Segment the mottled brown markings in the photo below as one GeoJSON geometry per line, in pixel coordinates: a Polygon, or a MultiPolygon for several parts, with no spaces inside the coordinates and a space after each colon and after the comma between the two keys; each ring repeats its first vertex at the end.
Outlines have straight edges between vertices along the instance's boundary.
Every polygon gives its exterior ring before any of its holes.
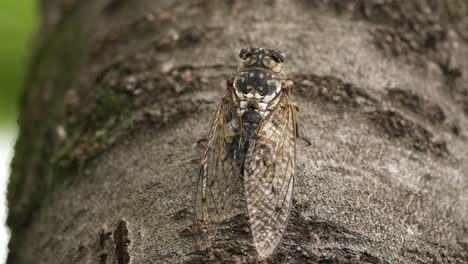
{"type": "Polygon", "coordinates": [[[63,169],[74,168],[77,172],[86,164],[104,151],[110,148],[117,139],[148,124],[153,128],[158,127],[164,127],[200,110],[209,107],[212,102],[201,99],[194,99],[189,95],[204,88],[204,75],[213,69],[221,72],[230,68],[224,65],[210,65],[202,67],[195,67],[188,65],[172,68],[169,72],[163,73],[157,70],[149,71],[156,66],[154,61],[145,61],[136,56],[128,59],[128,63],[115,64],[107,67],[94,78],[97,89],[94,93],[80,94],[77,90],[74,96],[79,97],[80,101],[70,107],[65,117],[63,126],[68,130],[83,123],[89,123],[85,130],[78,130],[69,152],[64,152],[60,160],[70,160],[69,165],[63,169]],[[113,137],[96,142],[96,131],[105,132],[113,137]],[[86,111],[78,111],[82,103],[90,105],[86,111]],[[133,111],[132,115],[128,117],[129,111],[133,111]]]}
{"type": "MultiPolygon", "coordinates": [[[[445,85],[441,87],[443,92],[449,95],[464,113],[468,117],[468,81],[467,76],[462,76],[463,63],[455,61],[464,54],[458,48],[460,42],[467,41],[468,37],[468,28],[466,27],[468,4],[465,0],[431,0],[411,1],[345,0],[337,0],[312,2],[314,8],[320,7],[335,10],[339,15],[346,14],[351,15],[356,19],[364,20],[374,24],[374,28],[369,31],[376,46],[388,57],[396,57],[418,69],[432,67],[428,65],[435,64],[442,72],[445,85]]],[[[309,4],[310,0],[303,3],[309,4]]]]}
{"type": "Polygon", "coordinates": [[[322,76],[312,74],[294,76],[293,79],[298,94],[307,98],[334,104],[340,107],[350,108],[368,118],[369,123],[386,133],[392,139],[398,139],[407,144],[411,148],[419,151],[430,152],[438,156],[444,156],[449,154],[447,146],[444,141],[434,141],[434,135],[429,126],[433,126],[436,130],[441,126],[445,119],[445,114],[442,108],[437,104],[425,100],[421,97],[409,91],[405,91],[400,89],[387,89],[386,93],[378,93],[374,91],[372,94],[357,86],[350,83],[347,83],[336,77],[322,76]],[[411,118],[405,111],[421,116],[423,120],[427,120],[427,124],[418,123],[411,118]],[[387,97],[395,104],[395,109],[383,105],[381,99],[387,97]],[[397,107],[402,107],[402,110],[397,110],[397,107]]]}
{"type": "Polygon", "coordinates": [[[409,32],[403,32],[397,29],[377,29],[371,32],[374,39],[375,45],[387,54],[398,57],[402,57],[412,63],[421,63],[421,61],[427,59],[434,60],[438,59],[434,53],[446,40],[446,33],[438,31],[438,29],[434,29],[426,33],[427,35],[422,38],[417,33],[409,32]]]}
{"type": "Polygon", "coordinates": [[[433,153],[438,156],[446,156],[449,152],[446,143],[443,141],[434,141],[433,134],[422,125],[408,119],[400,113],[394,110],[377,110],[369,113],[369,117],[373,124],[379,128],[391,138],[400,138],[408,140],[413,148],[420,151],[428,151],[433,153]]]}
{"type": "Polygon", "coordinates": [[[466,12],[468,4],[465,0],[452,0],[434,1],[430,0],[414,1],[395,1],[381,2],[368,0],[359,2],[360,7],[355,9],[361,18],[384,26],[371,32],[375,43],[385,54],[398,57],[420,68],[433,63],[440,69],[443,75],[445,86],[442,86],[442,91],[449,95],[456,104],[468,115],[468,87],[466,86],[467,78],[461,74],[462,62],[456,63],[461,51],[456,48],[460,42],[465,41],[468,34],[466,26],[466,12]],[[432,16],[427,16],[427,12],[431,12],[432,16]]]}
{"type": "Polygon", "coordinates": [[[364,89],[342,80],[336,77],[330,76],[321,76],[313,74],[308,74],[306,75],[296,75],[291,78],[295,85],[295,89],[298,95],[305,96],[312,99],[319,99],[332,102],[338,104],[343,104],[355,106],[364,105],[372,105],[377,103],[378,99],[364,89]]]}
{"type": "Polygon", "coordinates": [[[411,91],[395,88],[387,89],[388,96],[391,101],[397,105],[395,106],[401,106],[405,109],[411,112],[420,116],[425,120],[429,122],[433,125],[442,125],[446,118],[445,114],[443,110],[438,104],[428,101],[416,93],[411,91]]]}

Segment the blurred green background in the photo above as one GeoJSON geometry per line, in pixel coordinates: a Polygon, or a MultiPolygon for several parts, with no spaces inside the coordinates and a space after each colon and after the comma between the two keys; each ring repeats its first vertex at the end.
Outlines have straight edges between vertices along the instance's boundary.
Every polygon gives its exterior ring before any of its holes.
{"type": "Polygon", "coordinates": [[[37,17],[36,8],[37,0],[0,0],[0,263],[5,263],[7,252],[7,245],[9,238],[9,232],[5,224],[7,211],[6,204],[6,188],[8,180],[10,165],[10,161],[13,154],[13,148],[16,137],[17,129],[16,125],[17,111],[17,100],[20,93],[27,63],[30,52],[29,43],[36,26],[37,17]]]}
{"type": "Polygon", "coordinates": [[[36,4],[36,0],[0,0],[0,127],[14,127],[17,114],[17,100],[19,92],[21,88],[25,67],[29,53],[28,44],[36,24],[37,15],[35,10],[36,4]]]}

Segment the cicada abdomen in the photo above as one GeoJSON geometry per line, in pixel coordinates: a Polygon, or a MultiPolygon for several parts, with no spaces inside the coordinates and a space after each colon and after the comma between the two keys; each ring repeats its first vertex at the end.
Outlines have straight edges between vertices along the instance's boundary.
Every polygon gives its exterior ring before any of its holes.
{"type": "Polygon", "coordinates": [[[243,205],[247,214],[254,245],[260,259],[268,258],[278,246],[284,234],[291,208],[294,180],[294,174],[296,151],[296,111],[290,99],[291,87],[290,82],[285,80],[282,67],[285,56],[281,51],[250,48],[240,51],[241,63],[237,73],[228,84],[226,92],[213,120],[199,176],[194,208],[195,224],[203,237],[203,241],[210,241],[215,236],[218,222],[226,220],[233,208],[230,201],[234,193],[240,199],[245,200],[243,205]]]}

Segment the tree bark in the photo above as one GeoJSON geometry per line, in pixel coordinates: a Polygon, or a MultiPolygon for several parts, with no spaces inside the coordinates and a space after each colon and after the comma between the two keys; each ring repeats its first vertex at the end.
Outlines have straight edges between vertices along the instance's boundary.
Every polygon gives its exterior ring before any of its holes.
{"type": "Polygon", "coordinates": [[[224,90],[226,78],[236,70],[238,50],[250,46],[278,48],[287,54],[285,70],[294,83],[293,95],[300,108],[298,151],[293,209],[285,237],[270,263],[468,263],[468,4],[462,0],[378,1],[283,1],[279,0],[239,1],[106,0],[101,1],[43,0],[41,4],[41,28],[34,41],[34,49],[21,102],[20,130],[8,191],[10,213],[8,223],[12,230],[8,263],[232,263],[255,262],[254,252],[247,250],[246,242],[227,237],[222,250],[196,251],[191,232],[192,196],[211,119],[224,90]]]}

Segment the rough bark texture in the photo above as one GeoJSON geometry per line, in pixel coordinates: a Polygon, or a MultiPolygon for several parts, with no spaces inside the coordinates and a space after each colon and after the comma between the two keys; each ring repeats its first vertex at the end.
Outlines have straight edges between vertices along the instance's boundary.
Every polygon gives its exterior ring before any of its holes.
{"type": "MultiPolygon", "coordinates": [[[[226,263],[253,262],[252,253],[245,241],[225,240],[224,250],[195,251],[191,235],[191,197],[211,117],[223,91],[225,78],[236,69],[238,49],[248,46],[278,47],[289,56],[285,67],[295,84],[294,93],[300,108],[300,135],[294,207],[286,236],[271,263],[468,263],[468,68],[468,5],[462,0],[379,1],[375,0],[347,1],[241,1],[105,0],[99,1],[43,0],[41,4],[42,24],[36,39],[21,105],[20,130],[8,193],[10,212],[8,222],[13,232],[8,263],[226,263]]],[[[247,226],[240,226],[236,236],[241,236],[247,226]]]]}

